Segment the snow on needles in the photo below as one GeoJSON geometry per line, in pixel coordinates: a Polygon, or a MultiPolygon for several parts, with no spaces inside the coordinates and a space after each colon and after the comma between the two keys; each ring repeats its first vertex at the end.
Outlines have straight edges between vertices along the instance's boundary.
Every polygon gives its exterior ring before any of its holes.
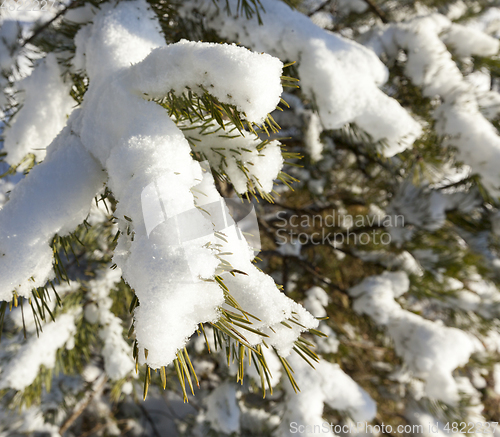
{"type": "Polygon", "coordinates": [[[58,64],[55,54],[51,53],[35,68],[31,75],[24,79],[20,85],[24,92],[24,100],[23,105],[3,133],[5,138],[4,149],[7,153],[6,162],[12,165],[16,165],[29,153],[34,154],[37,161],[41,161],[45,156],[45,149],[66,124],[67,117],[71,112],[76,103],[70,96],[70,83],[64,83],[61,76],[62,72],[58,64]]]}
{"type": "MultiPolygon", "coordinates": [[[[259,2],[266,12],[261,14],[262,26],[255,15],[251,20],[244,16],[232,17],[210,0],[190,0],[183,2],[181,12],[189,16],[197,9],[204,17],[206,26],[214,30],[221,36],[234,41],[239,41],[257,51],[263,51],[278,57],[284,61],[298,61],[298,71],[302,91],[313,100],[318,109],[322,125],[327,129],[337,129],[348,123],[354,122],[369,134],[375,141],[385,140],[387,146],[380,151],[387,156],[392,156],[411,146],[413,142],[420,134],[421,130],[420,126],[397,101],[384,94],[378,87],[386,81],[388,76],[387,70],[371,51],[356,43],[324,30],[317,26],[307,17],[291,8],[283,2],[275,0],[263,0],[259,2]]],[[[228,7],[235,12],[239,6],[237,0],[228,0],[228,7]]]]}
{"type": "Polygon", "coordinates": [[[56,360],[56,351],[72,340],[73,336],[76,332],[75,318],[78,314],[78,310],[60,315],[54,322],[45,324],[43,330],[38,337],[32,336],[27,343],[23,345],[12,361],[5,367],[0,375],[0,389],[9,388],[21,390],[28,386],[34,381],[38,374],[41,364],[48,369],[54,368],[56,360]]]}
{"type": "Polygon", "coordinates": [[[409,280],[405,272],[386,272],[382,275],[368,277],[359,284],[349,290],[350,296],[355,299],[353,307],[358,314],[366,314],[378,325],[386,326],[389,336],[393,339],[396,353],[401,356],[408,367],[416,376],[425,380],[426,384],[425,389],[427,396],[454,405],[459,401],[459,392],[457,384],[452,375],[453,370],[466,364],[473,353],[484,349],[478,339],[461,330],[444,326],[440,323],[427,320],[420,316],[403,309],[395,299],[408,291],[409,287],[409,280]]]}
{"type": "MultiPolygon", "coordinates": [[[[315,430],[314,426],[321,427],[325,421],[323,417],[324,403],[333,409],[346,413],[357,422],[373,420],[376,414],[376,404],[369,394],[364,390],[341,369],[337,364],[333,364],[323,360],[316,364],[314,372],[304,360],[294,355],[289,361],[294,371],[294,376],[300,388],[300,392],[296,394],[289,382],[283,385],[288,396],[286,402],[286,410],[279,429],[282,436],[295,435],[289,424],[294,423],[298,426],[303,425],[315,430]]],[[[329,428],[325,433],[322,429],[322,434],[333,436],[335,435],[329,428]]]]}
{"type": "MultiPolygon", "coordinates": [[[[81,107],[71,114],[67,125],[47,149],[47,156],[12,192],[10,198],[0,212],[0,298],[8,300],[14,288],[20,296],[28,296],[33,287],[42,286],[52,277],[52,254],[49,243],[55,233],[63,235],[76,227],[88,214],[93,198],[107,183],[119,205],[114,213],[121,232],[113,260],[121,270],[125,281],[133,288],[140,303],[134,314],[134,326],[139,349],[139,360],[155,368],[170,364],[200,323],[218,321],[224,301],[224,292],[213,278],[217,273],[243,308],[261,320],[253,326],[269,335],[268,344],[287,356],[301,330],[317,327],[317,320],[278,290],[272,278],[259,271],[251,262],[253,255],[230,219],[224,243],[214,235],[214,218],[198,208],[207,202],[226,207],[211,178],[192,157],[190,144],[163,107],[149,99],[163,97],[171,92],[180,96],[187,90],[203,93],[207,91],[224,103],[235,105],[250,122],[260,123],[278,104],[282,90],[281,84],[282,64],[278,59],[233,45],[200,43],[184,41],[166,46],[154,14],[143,0],[104,5],[91,23],[81,28],[76,38],[77,68],[86,70],[90,84],[81,107]],[[220,253],[236,269],[247,274],[232,276],[220,267],[220,253]],[[280,323],[294,317],[300,324],[288,329],[280,323]]],[[[270,174],[262,175],[258,170],[252,177],[259,179],[263,190],[269,191],[282,163],[279,145],[273,141],[260,155],[249,151],[248,159],[260,159],[259,167],[270,174]]],[[[109,301],[96,285],[94,315],[88,310],[87,317],[98,319],[107,335],[117,335],[120,327],[108,313],[109,301]]],[[[239,183],[240,174],[228,172],[240,192],[245,188],[239,183]]],[[[251,333],[246,337],[251,344],[260,344],[262,337],[251,333]]],[[[107,362],[117,376],[125,373],[128,367],[121,369],[107,362]]],[[[119,344],[109,344],[110,351],[122,348],[119,344]]]]}
{"type": "MultiPolygon", "coordinates": [[[[458,148],[459,158],[472,167],[473,171],[482,175],[484,185],[494,192],[500,188],[500,181],[497,163],[500,159],[500,137],[493,126],[480,111],[477,96],[473,86],[465,80],[447,47],[458,56],[463,57],[475,55],[480,56],[491,56],[497,54],[499,49],[499,41],[475,29],[452,23],[448,18],[437,13],[403,22],[385,25],[371,33],[367,43],[379,54],[385,53],[391,59],[398,57],[399,49],[404,49],[408,55],[404,73],[418,86],[422,86],[424,96],[431,98],[440,97],[442,101],[433,114],[436,121],[436,131],[446,139],[446,143],[458,148]]],[[[497,93],[491,91],[487,96],[498,103],[500,99],[497,93]]]]}

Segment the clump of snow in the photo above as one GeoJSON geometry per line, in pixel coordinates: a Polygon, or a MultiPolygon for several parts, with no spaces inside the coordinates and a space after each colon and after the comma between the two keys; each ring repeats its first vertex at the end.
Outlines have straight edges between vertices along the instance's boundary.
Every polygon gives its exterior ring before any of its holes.
{"type": "MultiPolygon", "coordinates": [[[[476,29],[452,23],[446,16],[438,14],[431,14],[404,22],[387,24],[372,33],[368,43],[380,56],[383,52],[392,60],[396,59],[400,49],[406,50],[407,60],[404,72],[415,85],[422,87],[424,96],[432,98],[439,96],[443,102],[435,111],[433,115],[436,121],[436,129],[439,135],[444,136],[446,144],[458,147],[459,158],[471,167],[473,171],[481,174],[486,187],[495,192],[500,186],[498,170],[495,164],[500,158],[500,137],[494,127],[480,112],[478,98],[473,86],[465,80],[446,45],[459,56],[493,56],[499,51],[499,41],[476,29]]],[[[498,97],[491,91],[491,100],[498,102],[498,97]]],[[[488,98],[482,93],[481,100],[488,98]]]]}
{"type": "MultiPolygon", "coordinates": [[[[290,423],[295,423],[297,427],[302,425],[311,429],[322,426],[324,422],[323,415],[324,403],[331,408],[346,413],[357,422],[364,421],[370,421],[376,416],[376,404],[370,396],[336,364],[323,361],[315,364],[315,371],[300,357],[293,356],[289,360],[291,366],[294,370],[294,377],[300,389],[300,393],[295,393],[290,383],[285,382],[284,386],[287,397],[285,407],[285,413],[279,429],[282,435],[290,435],[290,423]]],[[[322,434],[334,436],[330,428],[322,429],[322,434]]]]}
{"type": "MultiPolygon", "coordinates": [[[[317,107],[322,125],[329,130],[339,128],[348,123],[353,122],[370,134],[375,141],[385,139],[388,146],[380,150],[387,156],[391,156],[411,146],[421,131],[420,125],[393,99],[385,94],[377,87],[387,80],[387,70],[370,51],[356,43],[325,31],[316,25],[307,17],[291,8],[283,2],[267,0],[261,2],[265,12],[261,14],[263,25],[259,25],[257,18],[235,17],[231,18],[215,4],[209,0],[192,0],[183,2],[181,12],[187,16],[192,14],[193,10],[198,10],[204,17],[206,26],[216,31],[221,36],[234,41],[239,41],[257,51],[262,51],[286,60],[298,61],[298,70],[302,92],[312,99],[317,107]]],[[[236,10],[238,0],[232,0],[227,2],[231,9],[236,10]]]]}
{"type": "Polygon", "coordinates": [[[48,369],[54,368],[56,360],[56,356],[57,350],[65,346],[76,332],[75,319],[80,313],[73,310],[72,312],[66,313],[57,317],[54,322],[50,322],[45,324],[39,336],[33,335],[21,347],[14,358],[3,368],[0,374],[0,389],[8,388],[12,388],[16,390],[22,390],[31,384],[35,379],[38,374],[40,366],[44,366],[48,369]]]}
{"type": "Polygon", "coordinates": [[[368,4],[362,0],[338,0],[337,3],[338,10],[342,13],[350,13],[352,12],[357,13],[361,13],[365,12],[368,8],[368,4]]]}
{"type": "Polygon", "coordinates": [[[494,390],[496,394],[500,395],[500,363],[496,363],[494,366],[493,377],[494,375],[494,390]]]}
{"type": "Polygon", "coordinates": [[[306,121],[306,127],[304,136],[304,140],[307,150],[313,161],[317,161],[321,159],[323,150],[323,145],[320,139],[320,135],[323,130],[322,126],[321,121],[317,114],[312,111],[306,121]]]}
{"type": "Polygon", "coordinates": [[[240,410],[237,401],[236,385],[233,383],[225,382],[221,384],[205,398],[205,401],[207,408],[205,420],[210,421],[211,428],[215,430],[226,434],[239,433],[240,429],[240,410]]]}
{"type": "Polygon", "coordinates": [[[321,318],[327,316],[326,312],[325,307],[328,306],[329,298],[325,290],[319,287],[315,286],[306,291],[306,298],[304,301],[304,306],[310,313],[316,317],[321,318]]]}
{"type": "MultiPolygon", "coordinates": [[[[76,38],[77,54],[81,54],[79,68],[84,68],[89,78],[89,87],[81,107],[71,114],[67,125],[47,149],[47,155],[13,191],[9,200],[0,212],[0,299],[10,299],[13,288],[22,296],[28,296],[33,287],[43,286],[52,276],[52,253],[49,243],[55,233],[62,235],[74,229],[88,215],[93,197],[101,191],[106,180],[118,204],[114,213],[121,231],[113,259],[140,301],[133,315],[140,361],[156,368],[169,364],[201,322],[217,322],[225,300],[223,290],[213,278],[217,273],[241,307],[259,319],[253,326],[268,335],[266,342],[284,355],[289,354],[299,334],[319,324],[304,308],[282,294],[272,279],[252,264],[253,253],[230,217],[213,180],[192,157],[190,144],[163,108],[149,99],[164,97],[169,91],[181,95],[188,90],[211,93],[227,104],[232,104],[241,110],[248,121],[259,123],[277,106],[282,90],[280,79],[282,64],[278,59],[233,45],[199,43],[184,41],[166,47],[154,14],[144,0],[106,4],[76,38]],[[202,209],[210,203],[219,205],[227,220],[223,239],[216,237],[215,218],[202,209]],[[221,258],[239,272],[233,276],[221,265],[221,258]],[[290,319],[299,322],[288,328],[280,323],[290,319]]],[[[118,339],[122,325],[109,311],[109,301],[104,291],[118,278],[105,276],[96,280],[90,293],[95,302],[86,310],[87,320],[101,323],[105,344],[106,370],[112,378],[124,375],[130,367],[130,362],[118,363],[128,350],[118,339]]],[[[244,159],[255,164],[250,177],[267,192],[282,163],[279,145],[271,142],[256,155],[256,141],[245,135],[241,142],[252,147],[244,159]]],[[[245,334],[250,344],[261,344],[262,337],[253,333],[245,334]]],[[[242,174],[229,172],[237,185],[242,174]]]]}
{"type": "Polygon", "coordinates": [[[44,286],[49,279],[53,278],[52,262],[53,252],[49,244],[56,233],[62,236],[70,232],[85,219],[89,212],[91,203],[95,195],[101,188],[105,180],[101,167],[96,161],[83,147],[78,137],[71,133],[71,129],[67,127],[53,142],[43,163],[34,167],[28,176],[15,185],[7,202],[0,211],[0,300],[10,300],[14,289],[20,296],[29,297],[33,288],[44,286]]]}
{"type": "Polygon", "coordinates": [[[39,63],[30,76],[22,80],[20,86],[24,93],[23,106],[3,132],[4,138],[4,149],[7,153],[6,162],[12,165],[16,165],[29,153],[34,154],[38,162],[45,158],[45,149],[66,124],[67,118],[75,105],[75,101],[70,96],[70,84],[63,82],[62,73],[55,54],[51,53],[39,63]]]}
{"type": "Polygon", "coordinates": [[[395,299],[408,291],[409,287],[409,281],[405,272],[390,273],[386,271],[383,275],[369,277],[356,286],[349,290],[349,294],[355,299],[353,307],[357,313],[368,315],[377,324],[386,326],[389,336],[393,339],[396,353],[402,357],[409,369],[426,382],[425,389],[427,396],[454,405],[459,401],[459,393],[457,383],[451,373],[458,367],[465,365],[472,353],[484,350],[478,339],[459,329],[446,327],[441,323],[427,320],[420,316],[403,309],[395,299]]]}
{"type": "Polygon", "coordinates": [[[123,338],[123,327],[121,319],[116,316],[111,312],[112,300],[109,296],[109,292],[121,281],[121,271],[118,269],[108,269],[104,272],[100,271],[97,277],[89,282],[87,286],[89,290],[87,296],[93,303],[85,307],[85,318],[91,323],[99,323],[101,328],[99,332],[99,336],[104,343],[102,354],[104,358],[104,365],[106,374],[113,380],[121,379],[134,370],[135,364],[132,358],[132,349],[123,338]]]}
{"type": "Polygon", "coordinates": [[[33,406],[24,409],[17,414],[13,414],[12,410],[8,410],[6,409],[0,410],[0,434],[2,437],[6,437],[14,433],[21,434],[42,434],[49,435],[52,437],[59,435],[59,426],[55,424],[45,422],[44,412],[42,410],[39,406],[33,406]]]}
{"type": "Polygon", "coordinates": [[[145,62],[132,67],[129,73],[130,86],[133,91],[155,98],[163,98],[170,90],[180,95],[188,88],[203,95],[204,90],[226,103],[235,105],[239,111],[243,112],[248,120],[257,123],[264,121],[265,117],[276,108],[283,90],[281,84],[282,63],[278,59],[264,53],[255,53],[234,45],[207,43],[203,44],[185,40],[153,51],[145,62]],[[169,59],[177,59],[175,63],[169,62],[169,59]],[[246,77],[245,82],[241,81],[240,77],[246,77]]]}

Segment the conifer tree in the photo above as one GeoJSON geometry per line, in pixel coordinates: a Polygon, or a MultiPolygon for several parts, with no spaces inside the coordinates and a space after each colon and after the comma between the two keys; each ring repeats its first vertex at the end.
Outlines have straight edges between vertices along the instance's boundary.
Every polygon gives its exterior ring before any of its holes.
{"type": "Polygon", "coordinates": [[[40,2],[6,0],[1,3],[0,30],[0,174],[0,435],[100,435],[273,436],[364,433],[377,435],[496,434],[500,413],[500,332],[499,253],[500,125],[499,63],[500,3],[486,0],[326,0],[163,0],[40,2]]]}

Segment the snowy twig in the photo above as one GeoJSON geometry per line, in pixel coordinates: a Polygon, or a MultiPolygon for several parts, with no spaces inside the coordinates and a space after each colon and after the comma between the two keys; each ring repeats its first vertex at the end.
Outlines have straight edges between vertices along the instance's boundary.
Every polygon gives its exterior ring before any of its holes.
{"type": "Polygon", "coordinates": [[[73,8],[77,6],[77,4],[81,2],[81,0],[74,0],[67,6],[56,14],[53,18],[46,22],[42,25],[28,38],[22,42],[21,47],[25,47],[28,43],[30,43],[41,33],[60,17],[65,14],[68,10],[73,8]]]}
{"type": "Polygon", "coordinates": [[[61,436],[69,429],[74,422],[83,412],[94,398],[96,395],[100,394],[105,385],[107,381],[107,377],[103,374],[96,379],[96,383],[94,387],[86,393],[86,395],[82,401],[78,404],[76,408],[70,416],[65,421],[60,428],[59,432],[61,436]]]}

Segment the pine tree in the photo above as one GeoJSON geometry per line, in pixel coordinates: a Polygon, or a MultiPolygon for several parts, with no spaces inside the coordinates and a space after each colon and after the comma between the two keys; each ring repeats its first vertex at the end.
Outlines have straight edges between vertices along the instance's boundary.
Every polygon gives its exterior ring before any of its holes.
{"type": "Polygon", "coordinates": [[[457,432],[494,433],[500,412],[499,236],[500,138],[498,133],[500,4],[494,1],[273,0],[89,1],[40,5],[50,11],[16,16],[17,2],[6,0],[1,8],[0,49],[2,131],[0,197],[0,431],[6,435],[173,435],[206,435],[276,436],[362,432],[397,435],[457,432]]]}

